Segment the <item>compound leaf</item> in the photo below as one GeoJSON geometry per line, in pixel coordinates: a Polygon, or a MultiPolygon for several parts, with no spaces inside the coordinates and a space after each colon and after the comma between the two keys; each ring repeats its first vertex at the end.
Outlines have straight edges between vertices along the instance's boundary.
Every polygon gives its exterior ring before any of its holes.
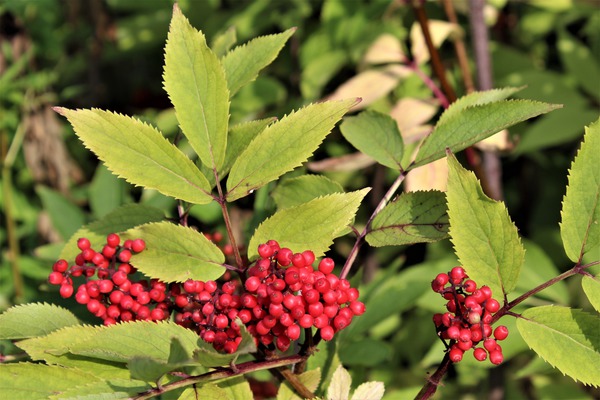
{"type": "Polygon", "coordinates": [[[165,219],[164,212],[160,209],[140,204],[126,204],[114,210],[101,219],[93,222],[81,228],[68,240],[60,254],[60,258],[68,261],[72,261],[80,251],[76,244],[78,239],[84,237],[88,238],[93,248],[100,250],[103,245],[106,241],[106,236],[111,233],[120,233],[140,225],[151,222],[157,222],[165,219]]]}
{"type": "Polygon", "coordinates": [[[29,303],[31,304],[18,305],[10,308],[0,315],[0,339],[21,339],[42,336],[48,334],[61,328],[79,324],[77,317],[68,310],[58,306],[45,303],[29,303]]]}
{"type": "Polygon", "coordinates": [[[232,166],[227,182],[227,201],[233,201],[249,194],[260,187],[298,166],[309,158],[342,115],[346,112],[356,103],[356,99],[329,101],[309,105],[284,117],[266,128],[252,141],[232,166]]]}
{"type": "Polygon", "coordinates": [[[445,196],[441,191],[417,191],[402,194],[384,208],[374,219],[371,226],[371,230],[365,238],[370,245],[375,247],[399,245],[403,245],[424,242],[434,242],[448,237],[448,228],[449,224],[445,196]]]}
{"type": "Polygon", "coordinates": [[[320,256],[329,248],[337,234],[344,230],[354,217],[362,200],[370,189],[366,188],[361,190],[347,193],[336,193],[314,199],[306,203],[281,210],[261,223],[250,240],[248,257],[251,259],[256,258],[258,245],[272,239],[277,240],[282,247],[287,247],[296,253],[309,249],[313,251],[316,256],[320,256]]]}
{"type": "Polygon", "coordinates": [[[596,386],[600,386],[600,374],[595,366],[600,365],[600,317],[585,312],[564,307],[554,306],[544,306],[527,309],[517,321],[518,330],[525,341],[539,356],[568,376],[585,384],[596,386]]]}
{"type": "Polygon", "coordinates": [[[445,118],[442,124],[438,123],[431,134],[423,141],[416,158],[411,168],[427,164],[441,158],[445,155],[445,149],[450,148],[453,152],[457,152],[506,128],[528,119],[562,107],[558,105],[528,100],[504,100],[490,103],[473,105],[465,108],[448,118],[445,118]]]}
{"type": "Polygon", "coordinates": [[[448,154],[449,173],[447,197],[450,226],[449,233],[457,256],[471,278],[481,285],[489,285],[493,292],[501,289],[503,294],[507,294],[515,287],[524,259],[524,249],[514,224],[511,220],[506,208],[503,203],[492,200],[485,195],[475,175],[462,167],[453,155],[448,154]]]}
{"type": "Polygon", "coordinates": [[[171,143],[155,128],[132,117],[97,109],[81,110],[72,110],[56,107],[55,111],[66,117],[85,146],[95,153],[113,173],[133,184],[156,190],[166,195],[197,204],[206,204],[212,201],[210,184],[206,178],[187,156],[171,143]]]}
{"type": "Polygon", "coordinates": [[[207,45],[204,35],[193,27],[175,4],[165,51],[164,86],[174,106],[181,129],[204,165],[210,168],[220,168],[224,160],[227,141],[227,131],[229,116],[229,95],[224,69],[217,57],[207,45]]]}
{"type": "Polygon", "coordinates": [[[566,193],[563,200],[562,219],[560,226],[562,239],[567,256],[574,262],[580,261],[584,254],[594,250],[600,253],[600,168],[598,168],[598,149],[600,149],[600,119],[587,127],[582,145],[570,169],[566,193]]]}
{"type": "Polygon", "coordinates": [[[284,180],[278,184],[271,194],[279,210],[286,208],[302,204],[315,198],[335,193],[343,193],[344,191],[340,184],[322,175],[304,175],[284,180]]]}
{"type": "Polygon", "coordinates": [[[78,369],[29,363],[2,363],[0,366],[0,391],[4,399],[26,399],[30,400],[47,399],[52,395],[59,394],[79,385],[83,382],[99,382],[99,378],[78,369]]]}
{"type": "Polygon", "coordinates": [[[160,279],[166,282],[182,282],[189,279],[202,280],[214,280],[220,277],[225,271],[223,265],[225,258],[221,250],[201,233],[193,229],[168,222],[158,222],[143,225],[129,230],[125,235],[129,238],[142,238],[146,243],[146,248],[143,252],[133,255],[131,263],[142,272],[151,277],[160,279]]]}
{"type": "Polygon", "coordinates": [[[402,169],[401,164],[404,148],[404,144],[397,123],[391,116],[375,111],[365,111],[356,116],[346,117],[340,126],[341,131],[344,136],[355,148],[371,157],[381,164],[393,169],[399,170],[402,169]]]}
{"type": "Polygon", "coordinates": [[[257,37],[245,44],[236,47],[225,55],[222,60],[227,79],[227,84],[232,98],[239,89],[248,83],[255,80],[260,70],[273,62],[287,41],[297,28],[291,28],[282,33],[257,37]]]}

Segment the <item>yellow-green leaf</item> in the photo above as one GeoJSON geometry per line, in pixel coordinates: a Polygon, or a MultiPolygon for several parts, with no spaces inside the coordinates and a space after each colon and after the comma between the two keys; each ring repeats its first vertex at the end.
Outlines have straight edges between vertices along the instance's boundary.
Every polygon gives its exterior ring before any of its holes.
{"type": "Polygon", "coordinates": [[[96,154],[113,173],[136,185],[157,190],[163,194],[196,204],[206,204],[213,200],[210,185],[206,178],[187,156],[165,139],[157,129],[134,118],[98,109],[80,110],[72,110],[56,107],[56,111],[67,118],[84,145],[96,154]]]}
{"type": "Polygon", "coordinates": [[[57,306],[45,303],[32,303],[12,307],[0,315],[0,339],[19,339],[42,336],[62,328],[80,324],[76,316],[68,310],[57,306]]]}
{"type": "Polygon", "coordinates": [[[229,119],[229,94],[224,69],[217,57],[207,45],[203,33],[193,28],[175,3],[165,51],[164,86],[174,106],[180,127],[194,150],[206,167],[219,169],[224,161],[227,139],[227,130],[229,119]]]}

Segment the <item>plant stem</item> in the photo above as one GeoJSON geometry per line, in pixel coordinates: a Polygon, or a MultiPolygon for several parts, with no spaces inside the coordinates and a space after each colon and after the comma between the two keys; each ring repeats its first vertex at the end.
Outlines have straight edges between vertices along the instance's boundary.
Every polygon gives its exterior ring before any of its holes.
{"type": "Polygon", "coordinates": [[[164,385],[159,388],[152,389],[131,398],[139,400],[149,399],[167,392],[195,384],[201,384],[216,380],[224,379],[257,371],[262,370],[282,367],[302,361],[304,357],[296,355],[271,360],[261,361],[251,361],[237,365],[235,371],[231,368],[221,368],[214,371],[196,376],[192,376],[169,384],[164,385]]]}
{"type": "Polygon", "coordinates": [[[436,370],[432,376],[428,379],[426,384],[422,388],[419,393],[415,396],[415,400],[425,400],[431,398],[435,393],[438,387],[441,383],[441,380],[446,373],[451,362],[450,358],[448,353],[446,353],[441,363],[436,370]]]}
{"type": "Polygon", "coordinates": [[[226,227],[227,232],[230,243],[233,249],[234,255],[237,265],[242,271],[246,269],[242,259],[234,236],[231,222],[226,203],[226,200],[221,187],[219,177],[217,171],[213,167],[213,171],[216,181],[216,185],[218,192],[219,196],[217,201],[221,207],[222,213],[226,227]]]}
{"type": "MultiPolygon", "coordinates": [[[[458,36],[453,41],[462,76],[466,91],[468,93],[475,91],[475,86],[472,78],[466,48],[462,36],[458,36]]],[[[454,8],[452,0],[443,0],[444,9],[449,21],[458,27],[458,20],[454,8]]]]}
{"type": "Polygon", "coordinates": [[[417,20],[420,26],[431,57],[432,65],[435,73],[439,80],[446,97],[450,103],[454,102],[456,99],[456,95],[452,87],[447,80],[444,67],[439,54],[433,43],[429,28],[427,16],[423,7],[423,2],[419,0],[414,0],[412,4],[417,20]]]}
{"type": "Polygon", "coordinates": [[[400,174],[393,183],[379,203],[378,205],[368,220],[363,230],[357,238],[351,251],[350,252],[342,270],[340,274],[340,279],[345,279],[347,276],[357,256],[358,252],[364,241],[365,237],[370,230],[371,224],[373,220],[378,214],[384,208],[394,195],[403,181],[407,173],[405,170],[401,170],[400,174]]]}
{"type": "Polygon", "coordinates": [[[495,323],[499,319],[504,315],[509,314],[510,310],[528,298],[548,287],[571,276],[584,273],[587,268],[594,265],[600,264],[600,261],[596,261],[585,265],[576,265],[567,271],[532,289],[510,302],[506,304],[494,314],[491,324],[495,323]]]}

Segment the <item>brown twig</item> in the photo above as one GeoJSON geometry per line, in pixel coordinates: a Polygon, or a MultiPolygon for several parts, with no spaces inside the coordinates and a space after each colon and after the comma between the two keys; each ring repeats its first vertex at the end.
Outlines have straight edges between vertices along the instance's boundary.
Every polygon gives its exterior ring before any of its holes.
{"type": "MultiPolygon", "coordinates": [[[[466,92],[469,93],[475,91],[475,86],[472,77],[465,45],[462,36],[458,36],[453,41],[454,46],[465,87],[466,92]]],[[[452,0],[443,0],[444,9],[449,21],[458,26],[458,20],[454,8],[452,0]]]]}

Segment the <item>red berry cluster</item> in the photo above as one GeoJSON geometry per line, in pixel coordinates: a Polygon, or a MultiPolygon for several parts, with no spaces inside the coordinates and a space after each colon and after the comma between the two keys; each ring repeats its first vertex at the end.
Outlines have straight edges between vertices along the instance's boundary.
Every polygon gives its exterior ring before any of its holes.
{"type": "MultiPolygon", "coordinates": [[[[73,277],[85,276],[86,280],[78,287],[75,298],[78,303],[87,305],[89,311],[104,320],[104,324],[108,325],[123,321],[146,320],[163,320],[172,315],[175,322],[197,332],[201,338],[218,350],[232,353],[237,350],[242,339],[238,319],[244,324],[257,341],[268,347],[275,347],[281,351],[287,350],[292,342],[300,338],[302,328],[318,328],[323,340],[331,340],[336,333],[350,324],[354,316],[364,314],[365,305],[357,300],[359,293],[348,281],[333,274],[334,260],[325,257],[318,263],[318,270],[313,269],[314,253],[309,250],[295,254],[288,248],[281,248],[275,240],[258,246],[259,259],[249,268],[243,287],[227,273],[223,282],[189,280],[183,283],[166,284],[155,279],[136,281],[130,276],[137,271],[129,262],[133,253],[144,251],[145,243],[141,240],[126,240],[121,246],[119,235],[109,234],[101,252],[95,252],[87,238],[78,239],[78,246],[81,251],[70,268],[65,260],[57,260],[49,277],[50,284],[60,285],[60,296],[67,298],[73,295],[73,277]]],[[[209,239],[217,242],[221,240],[213,235],[209,239]]]]}
{"type": "Polygon", "coordinates": [[[184,326],[196,329],[201,337],[219,350],[234,352],[241,340],[235,319],[239,318],[247,327],[249,332],[261,343],[266,346],[273,345],[281,351],[287,350],[292,342],[300,338],[302,328],[317,327],[323,340],[331,340],[335,333],[349,325],[353,317],[364,313],[365,305],[357,300],[359,294],[357,288],[351,288],[349,282],[332,274],[334,263],[331,258],[321,259],[316,272],[312,266],[315,260],[314,253],[309,250],[295,254],[288,248],[281,248],[276,241],[272,240],[258,247],[259,259],[248,270],[248,277],[237,295],[235,281],[224,282],[220,289],[213,281],[204,282],[189,280],[184,283],[182,290],[174,299],[178,310],[175,314],[175,321],[184,326]]]}
{"type": "Polygon", "coordinates": [[[499,302],[492,298],[492,290],[487,286],[482,286],[478,289],[476,283],[468,277],[463,267],[455,267],[448,273],[440,273],[432,282],[432,289],[443,296],[448,301],[446,305],[448,312],[434,315],[433,320],[439,335],[442,339],[451,340],[450,345],[447,345],[450,359],[455,363],[461,361],[465,352],[472,348],[474,349],[474,357],[479,361],[485,361],[489,355],[491,363],[497,365],[503,361],[502,347],[496,342],[506,339],[508,332],[507,326],[498,326],[493,332],[493,339],[491,323],[494,315],[500,308],[499,302]],[[482,342],[484,347],[475,347],[482,342]]]}
{"type": "Polygon", "coordinates": [[[70,266],[66,260],[62,259],[57,261],[53,266],[53,271],[49,276],[49,283],[60,286],[60,294],[64,299],[72,296],[74,292],[74,285],[73,278],[82,276],[87,279],[78,286],[74,299],[79,303],[87,306],[88,311],[104,320],[104,324],[109,325],[122,321],[149,320],[156,321],[166,319],[169,315],[169,304],[166,292],[168,288],[166,284],[155,279],[138,281],[132,280],[131,276],[137,271],[129,262],[133,253],[141,253],[145,248],[145,243],[142,239],[126,240],[121,245],[121,238],[116,234],[112,233],[107,236],[106,242],[101,251],[97,252],[92,248],[88,238],[80,238],[76,244],[81,251],[76,257],[74,265],[70,266]]]}

